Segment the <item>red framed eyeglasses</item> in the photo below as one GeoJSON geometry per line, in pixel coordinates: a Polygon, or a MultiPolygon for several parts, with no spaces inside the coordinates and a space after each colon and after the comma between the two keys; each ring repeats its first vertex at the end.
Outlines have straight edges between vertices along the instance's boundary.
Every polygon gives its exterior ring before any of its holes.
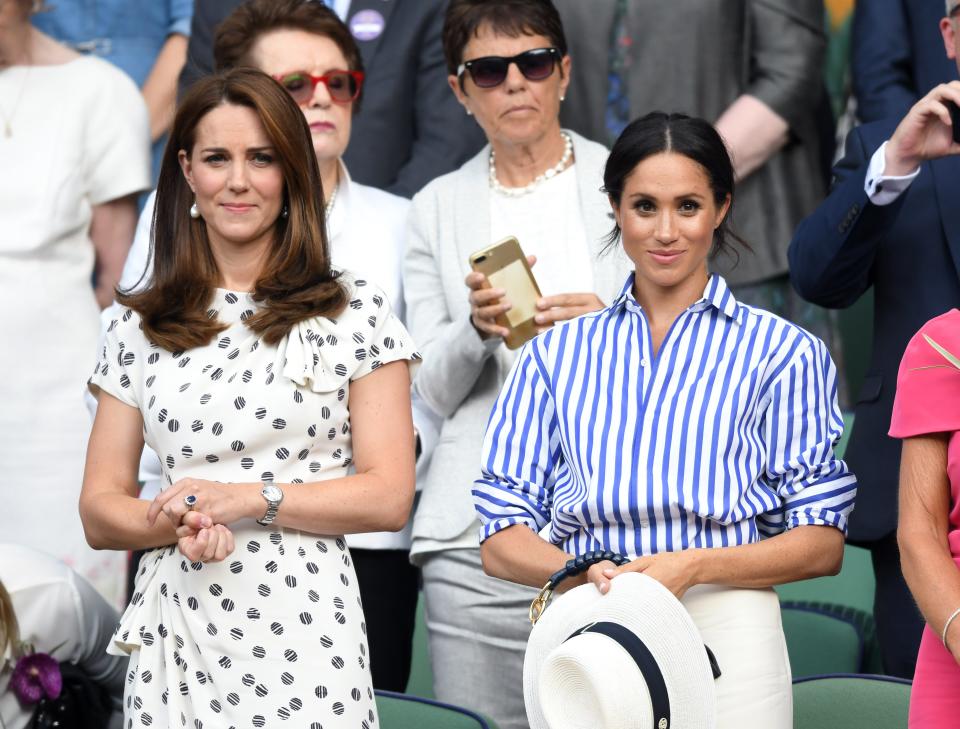
{"type": "Polygon", "coordinates": [[[296,71],[274,76],[275,80],[279,82],[295,101],[300,105],[308,103],[313,96],[317,84],[322,83],[326,86],[332,101],[342,104],[347,104],[356,100],[360,93],[365,74],[360,71],[332,70],[321,76],[314,76],[304,71],[296,71]]]}

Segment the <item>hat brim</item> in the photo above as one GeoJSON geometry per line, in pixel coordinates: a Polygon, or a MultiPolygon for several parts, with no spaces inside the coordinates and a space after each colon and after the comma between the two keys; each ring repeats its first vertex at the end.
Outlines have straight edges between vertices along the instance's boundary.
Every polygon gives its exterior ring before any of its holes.
{"type": "MultiPolygon", "coordinates": [[[[673,594],[654,579],[639,573],[625,573],[613,579],[608,594],[601,594],[593,584],[582,585],[555,599],[531,631],[524,659],[524,693],[527,715],[531,729],[549,729],[542,709],[538,678],[548,654],[575,632],[589,623],[607,621],[621,624],[639,637],[654,656],[663,675],[670,701],[672,726],[688,729],[713,729],[716,719],[716,701],[713,676],[702,638],[689,614],[673,594]]],[[[611,685],[609,691],[629,691],[632,687],[611,685]]],[[[614,643],[610,650],[619,649],[614,643]]]]}

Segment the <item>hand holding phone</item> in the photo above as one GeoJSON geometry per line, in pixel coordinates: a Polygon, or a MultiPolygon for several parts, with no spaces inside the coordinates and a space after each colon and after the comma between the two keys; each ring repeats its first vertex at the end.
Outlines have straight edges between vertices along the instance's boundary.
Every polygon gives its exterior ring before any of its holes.
{"type": "Polygon", "coordinates": [[[470,289],[471,319],[474,325],[482,335],[502,337],[509,348],[516,349],[537,334],[540,328],[534,320],[537,310],[536,303],[541,295],[531,269],[535,259],[524,255],[516,238],[509,237],[494,245],[471,254],[469,261],[474,272],[467,276],[465,282],[470,289]]]}
{"type": "Polygon", "coordinates": [[[952,125],[952,138],[955,143],[960,144],[960,106],[953,101],[947,100],[945,102],[950,114],[952,125]]]}

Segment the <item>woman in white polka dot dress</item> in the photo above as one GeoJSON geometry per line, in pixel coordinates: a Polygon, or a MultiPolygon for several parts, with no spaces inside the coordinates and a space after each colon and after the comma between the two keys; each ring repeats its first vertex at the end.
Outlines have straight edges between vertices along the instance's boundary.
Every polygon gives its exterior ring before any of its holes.
{"type": "Polygon", "coordinates": [[[132,601],[121,620],[112,649],[131,654],[125,701],[125,726],[236,728],[281,726],[366,729],[377,727],[361,605],[344,533],[398,529],[406,522],[412,500],[415,467],[407,364],[419,358],[406,331],[392,313],[386,298],[372,283],[330,270],[316,160],[303,114],[278,84],[255,70],[237,70],[199,82],[182,102],[163,161],[157,197],[153,278],[144,291],[119,298],[127,308],[111,326],[90,387],[100,400],[89,448],[80,510],[91,546],[112,549],[154,549],[143,558],[132,601]],[[137,462],[144,440],[160,455],[168,485],[151,505],[136,498],[137,462]]]}

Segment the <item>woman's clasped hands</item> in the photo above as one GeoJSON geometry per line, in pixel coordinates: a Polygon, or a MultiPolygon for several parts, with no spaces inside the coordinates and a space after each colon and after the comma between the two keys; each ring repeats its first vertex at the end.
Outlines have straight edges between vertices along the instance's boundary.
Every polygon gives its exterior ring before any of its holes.
{"type": "Polygon", "coordinates": [[[638,572],[654,578],[680,599],[688,589],[697,583],[695,576],[696,572],[694,562],[697,556],[697,550],[686,550],[677,552],[664,552],[653,555],[640,557],[620,567],[609,561],[601,562],[591,566],[587,573],[587,581],[595,585],[603,595],[609,591],[610,581],[619,575],[628,572],[638,572]]]}
{"type": "Polygon", "coordinates": [[[178,550],[192,562],[215,562],[223,560],[234,551],[235,545],[233,533],[226,525],[249,516],[244,498],[246,489],[238,488],[239,484],[229,484],[185,477],[179,480],[159,494],[152,502],[147,513],[147,521],[152,527],[162,512],[176,529],[178,550]],[[187,497],[192,497],[192,504],[188,504],[187,497]]]}

